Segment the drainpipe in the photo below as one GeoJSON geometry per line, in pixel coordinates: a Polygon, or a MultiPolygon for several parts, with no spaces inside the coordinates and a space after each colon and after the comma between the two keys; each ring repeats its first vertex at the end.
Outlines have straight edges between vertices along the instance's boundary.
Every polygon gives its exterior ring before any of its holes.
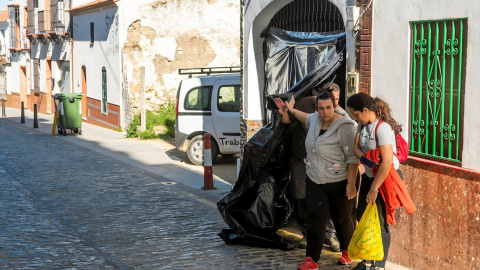
{"type": "MultiPolygon", "coordinates": [[[[70,27],[70,31],[71,51],[71,70],[70,74],[71,74],[70,78],[71,78],[72,89],[72,93],[74,93],[74,84],[75,86],[74,79],[74,56],[73,52],[74,48],[73,31],[73,24],[74,26],[73,16],[71,16],[70,19],[70,25],[72,25],[72,27],[70,27]]],[[[71,5],[70,7],[72,7],[72,2],[71,5]]],[[[73,3],[73,0],[72,1],[73,3]]]]}

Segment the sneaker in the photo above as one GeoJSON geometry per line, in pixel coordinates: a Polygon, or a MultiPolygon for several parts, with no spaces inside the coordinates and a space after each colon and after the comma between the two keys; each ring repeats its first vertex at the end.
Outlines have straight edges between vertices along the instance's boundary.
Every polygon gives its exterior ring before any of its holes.
{"type": "Polygon", "coordinates": [[[318,264],[314,262],[312,258],[310,257],[306,257],[305,261],[300,265],[297,268],[297,270],[318,270],[318,264]]]}
{"type": "Polygon", "coordinates": [[[336,252],[340,252],[340,245],[338,240],[337,237],[332,237],[330,238],[326,238],[325,240],[325,244],[329,246],[332,251],[336,252]]]}
{"type": "Polygon", "coordinates": [[[347,250],[343,250],[342,253],[342,255],[338,261],[338,264],[343,265],[347,265],[353,262],[353,260],[348,257],[348,252],[347,250]]]}

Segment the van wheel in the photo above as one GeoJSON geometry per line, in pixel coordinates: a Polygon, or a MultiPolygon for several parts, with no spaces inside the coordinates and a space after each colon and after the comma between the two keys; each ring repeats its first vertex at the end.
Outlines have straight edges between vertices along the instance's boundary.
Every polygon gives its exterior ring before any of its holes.
{"type": "MultiPolygon", "coordinates": [[[[194,164],[199,166],[203,165],[203,149],[204,151],[203,135],[198,135],[191,139],[190,141],[187,150],[187,155],[190,161],[194,164]]],[[[215,161],[218,156],[219,151],[216,142],[212,138],[211,143],[212,162],[215,161]]]]}

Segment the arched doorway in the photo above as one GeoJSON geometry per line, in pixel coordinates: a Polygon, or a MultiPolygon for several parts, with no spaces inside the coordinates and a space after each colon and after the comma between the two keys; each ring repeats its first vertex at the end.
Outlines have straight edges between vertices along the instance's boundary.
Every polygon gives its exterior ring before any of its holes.
{"type": "Polygon", "coordinates": [[[87,67],[83,66],[81,68],[81,75],[82,99],[81,98],[82,105],[82,118],[85,119],[87,118],[87,93],[86,74],[86,68],[87,67]]]}
{"type": "MultiPolygon", "coordinates": [[[[323,32],[345,31],[345,26],[342,14],[335,4],[334,4],[328,0],[319,0],[315,1],[309,0],[296,0],[282,7],[271,19],[266,30],[267,30],[271,27],[276,27],[288,31],[309,33],[310,32],[325,33],[323,32]]],[[[346,61],[342,61],[340,66],[330,80],[340,86],[341,91],[339,103],[340,106],[344,107],[345,101],[346,61]]],[[[264,59],[265,63],[268,59],[264,59]]]]}
{"type": "Polygon", "coordinates": [[[343,18],[341,12],[334,4],[327,0],[319,0],[315,1],[309,0],[296,0],[286,5],[274,15],[269,24],[268,27],[277,27],[288,31],[307,32],[325,32],[341,30],[345,30],[343,18]]]}

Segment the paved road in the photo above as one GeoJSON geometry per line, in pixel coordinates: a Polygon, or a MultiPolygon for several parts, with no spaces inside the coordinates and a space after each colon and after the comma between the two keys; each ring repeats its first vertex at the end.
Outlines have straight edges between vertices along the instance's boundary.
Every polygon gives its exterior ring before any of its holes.
{"type": "MultiPolygon", "coordinates": [[[[238,245],[226,245],[216,234],[226,226],[214,205],[215,199],[198,192],[191,187],[168,178],[168,173],[156,174],[131,164],[128,155],[120,159],[103,154],[109,152],[99,144],[95,150],[1,119],[0,128],[0,269],[295,269],[304,256],[304,250],[298,249],[287,251],[238,245]]],[[[322,269],[348,269],[351,267],[335,266],[336,254],[323,256],[322,269]]]]}

